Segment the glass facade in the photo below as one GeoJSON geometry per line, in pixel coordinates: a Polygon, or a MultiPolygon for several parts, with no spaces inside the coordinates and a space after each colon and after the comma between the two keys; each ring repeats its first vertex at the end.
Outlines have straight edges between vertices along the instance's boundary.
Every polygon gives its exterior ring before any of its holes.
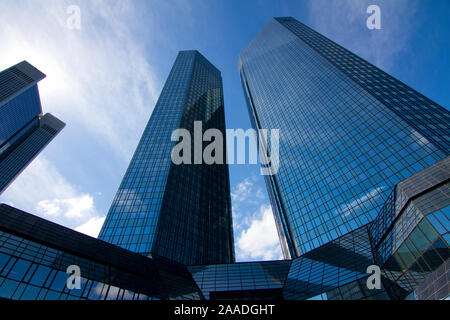
{"type": "Polygon", "coordinates": [[[278,174],[265,177],[285,258],[294,258],[309,252],[359,228],[374,220],[396,184],[448,155],[450,113],[439,105],[352,53],[292,18],[273,18],[241,53],[239,64],[240,75],[252,123],[258,129],[280,129],[279,155],[280,165],[278,174]]]}
{"type": "Polygon", "coordinates": [[[450,291],[450,259],[446,259],[448,260],[437,269],[433,272],[420,284],[416,288],[413,293],[407,296],[407,298],[419,300],[430,300],[447,299],[450,291]]]}
{"type": "Polygon", "coordinates": [[[26,167],[64,127],[65,123],[48,113],[43,116],[36,119],[27,131],[20,135],[14,143],[0,155],[0,193],[2,193],[12,182],[26,167]]]}
{"type": "Polygon", "coordinates": [[[45,75],[28,63],[28,62],[24,61],[20,63],[0,72],[0,150],[4,149],[4,146],[21,130],[40,115],[42,111],[37,85],[37,82],[45,78],[45,75]]]}
{"type": "Polygon", "coordinates": [[[188,266],[157,256],[148,257],[85,235],[1,203],[0,208],[0,293],[0,298],[19,300],[161,300],[193,299],[197,300],[210,299],[253,299],[282,298],[282,288],[292,261],[274,261],[212,265],[202,265],[188,266]],[[67,283],[69,276],[66,269],[73,264],[80,268],[80,288],[68,289],[67,283]]]}
{"type": "Polygon", "coordinates": [[[8,206],[3,204],[0,207],[0,263],[0,298],[19,300],[138,300],[171,299],[202,299],[202,295],[185,266],[159,258],[149,258],[87,236],[8,206]],[[80,267],[80,288],[70,288],[66,285],[70,275],[65,272],[71,264],[80,267]]]}
{"type": "Polygon", "coordinates": [[[34,85],[3,105],[0,106],[0,123],[2,124],[0,127],[0,147],[2,147],[6,144],[8,144],[12,137],[34,119],[36,119],[42,112],[37,85],[34,85]]]}
{"type": "Polygon", "coordinates": [[[26,61],[23,61],[7,69],[0,72],[0,105],[3,105],[18,95],[22,93],[31,87],[33,87],[39,81],[45,78],[45,74],[44,74],[37,69],[26,61]]]}
{"type": "Polygon", "coordinates": [[[283,291],[285,299],[318,299],[322,300],[333,299],[390,299],[384,289],[376,290],[368,290],[366,283],[368,275],[367,267],[374,264],[369,235],[367,227],[364,226],[335,240],[300,257],[293,260],[283,291]],[[346,292],[350,288],[351,294],[346,292]]]}
{"type": "Polygon", "coordinates": [[[20,136],[21,132],[42,114],[42,109],[37,86],[37,82],[45,78],[45,75],[28,63],[28,62],[24,61],[20,63],[0,72],[0,156],[11,143],[11,140],[16,139],[18,135],[20,136]]]}
{"type": "Polygon", "coordinates": [[[0,195],[12,182],[39,153],[54,137],[65,125],[56,118],[49,114],[42,116],[42,109],[38,89],[37,82],[45,78],[45,75],[25,61],[0,72],[0,195]]]}
{"type": "Polygon", "coordinates": [[[446,157],[428,168],[419,172],[398,184],[383,207],[378,217],[369,228],[376,263],[382,267],[386,288],[394,299],[404,299],[413,291],[417,291],[418,298],[424,299],[430,297],[434,299],[444,299],[450,294],[446,279],[441,278],[447,273],[443,271],[450,257],[450,182],[450,157],[446,157]]]}
{"type": "Polygon", "coordinates": [[[220,71],[197,51],[181,51],[175,62],[112,204],[98,238],[136,252],[162,256],[186,264],[229,263],[234,261],[234,257],[228,168],[226,164],[174,164],[171,160],[171,151],[177,142],[171,141],[172,132],[180,127],[190,131],[193,145],[194,131],[194,121],[202,121],[203,132],[209,128],[219,129],[225,138],[225,125],[222,81],[220,71]]]}
{"type": "Polygon", "coordinates": [[[249,299],[282,298],[282,289],[291,264],[291,260],[284,260],[280,261],[250,262],[241,263],[214,265],[197,265],[188,267],[193,277],[206,299],[217,299],[221,298],[234,299],[249,299]]]}

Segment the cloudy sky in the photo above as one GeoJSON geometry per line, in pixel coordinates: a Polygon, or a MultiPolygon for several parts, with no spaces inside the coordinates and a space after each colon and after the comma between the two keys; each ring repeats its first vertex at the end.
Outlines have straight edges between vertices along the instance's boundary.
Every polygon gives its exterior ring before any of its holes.
{"type": "MultiPolygon", "coordinates": [[[[444,106],[449,106],[450,94],[448,89],[450,64],[449,39],[450,22],[447,16],[450,6],[447,0],[420,1],[392,0],[387,1],[345,0],[276,1],[206,0],[101,1],[51,0],[41,1],[5,0],[0,2],[0,70],[26,59],[48,76],[38,84],[44,112],[50,112],[65,122],[67,126],[0,198],[0,201],[93,236],[97,235],[119,184],[176,56],[179,50],[197,49],[223,72],[227,127],[248,129],[250,124],[237,70],[238,54],[273,16],[293,16],[363,57],[444,106]],[[381,7],[381,30],[369,30],[366,26],[366,9],[372,3],[381,7]],[[70,29],[66,23],[70,16],[67,10],[71,5],[79,6],[81,15],[81,29],[70,29]]],[[[281,253],[266,190],[257,165],[230,165],[230,172],[237,261],[280,259],[281,253]]]]}

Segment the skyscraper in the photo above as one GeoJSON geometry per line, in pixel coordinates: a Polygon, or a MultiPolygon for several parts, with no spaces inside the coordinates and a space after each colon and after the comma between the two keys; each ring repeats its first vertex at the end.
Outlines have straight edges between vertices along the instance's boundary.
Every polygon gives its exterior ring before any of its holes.
{"type": "Polygon", "coordinates": [[[225,126],[223,93],[221,73],[197,51],[181,51],[178,55],[152,114],[114,199],[98,238],[136,252],[147,255],[158,255],[186,264],[229,263],[234,261],[234,256],[228,169],[227,164],[174,164],[171,159],[171,152],[176,143],[171,140],[172,132],[180,128],[188,129],[194,137],[194,121],[201,121],[203,129],[216,128],[224,132],[225,126]]]}
{"type": "Polygon", "coordinates": [[[280,129],[279,157],[280,161],[278,174],[265,177],[269,192],[284,256],[294,258],[309,252],[366,225],[375,219],[396,184],[448,156],[450,139],[449,132],[450,114],[447,110],[383,71],[291,17],[273,18],[240,54],[239,70],[251,120],[257,129],[280,129]]]}
{"type": "Polygon", "coordinates": [[[0,73],[0,195],[9,185],[59,132],[66,125],[50,114],[42,115],[42,111],[37,84],[37,83],[46,76],[27,62],[24,61],[1,72],[0,73]]]}

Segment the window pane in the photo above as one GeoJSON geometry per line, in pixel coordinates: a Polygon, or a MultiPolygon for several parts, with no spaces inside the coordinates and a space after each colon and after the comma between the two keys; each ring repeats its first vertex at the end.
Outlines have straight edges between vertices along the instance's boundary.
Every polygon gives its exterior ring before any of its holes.
{"type": "Polygon", "coordinates": [[[15,264],[8,275],[8,278],[15,280],[20,281],[26,273],[31,264],[29,261],[19,259],[15,264]]]}
{"type": "Polygon", "coordinates": [[[40,265],[35,272],[30,282],[32,284],[38,286],[42,286],[44,283],[49,274],[51,269],[47,267],[40,265]]]}

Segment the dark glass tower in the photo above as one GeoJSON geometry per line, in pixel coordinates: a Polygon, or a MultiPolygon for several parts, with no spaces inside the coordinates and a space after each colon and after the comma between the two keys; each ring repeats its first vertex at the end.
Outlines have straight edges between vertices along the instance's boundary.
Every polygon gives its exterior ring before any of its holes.
{"type": "Polygon", "coordinates": [[[240,54],[239,69],[251,119],[255,128],[280,129],[280,165],[278,173],[272,176],[265,176],[285,257],[297,257],[351,232],[369,223],[377,216],[396,184],[448,155],[450,138],[449,133],[450,114],[446,109],[354,54],[294,19],[287,17],[272,19],[268,24],[240,54]]]}
{"type": "Polygon", "coordinates": [[[9,185],[43,149],[62,129],[66,125],[50,114],[42,115],[42,111],[37,84],[37,82],[45,78],[44,74],[25,61],[0,72],[0,195],[9,185]]]}
{"type": "Polygon", "coordinates": [[[186,264],[229,263],[234,261],[234,257],[228,169],[227,164],[174,164],[171,159],[172,148],[177,142],[171,141],[172,131],[181,128],[188,129],[194,138],[194,121],[202,121],[203,132],[209,128],[217,128],[225,134],[224,104],[221,73],[197,51],[181,51],[178,55],[152,114],[111,206],[99,236],[101,239],[138,253],[158,255],[186,264]]]}
{"type": "MultiPolygon", "coordinates": [[[[100,237],[136,252],[79,233],[4,204],[0,207],[0,299],[85,300],[218,299],[448,299],[450,291],[448,272],[450,268],[450,158],[447,154],[448,112],[391,77],[290,18],[274,19],[242,55],[241,74],[252,120],[257,128],[281,128],[281,167],[277,174],[267,179],[285,252],[293,256],[299,251],[306,253],[288,260],[233,263],[233,254],[227,165],[176,165],[171,162],[172,130],[186,127],[192,134],[194,120],[203,121],[203,129],[224,127],[222,85],[219,71],[195,50],[180,52],[112,205],[100,237]],[[81,272],[80,287],[68,288],[67,267],[78,265],[81,272]],[[380,287],[371,288],[368,267],[380,266],[380,287]],[[319,44],[327,46],[330,56],[322,56],[319,44]],[[284,26],[297,31],[301,38],[284,26]],[[347,60],[333,62],[333,57],[347,60]],[[344,62],[347,67],[335,67],[344,62]]],[[[51,125],[52,118],[45,116],[41,119],[42,128],[51,125]]]]}

